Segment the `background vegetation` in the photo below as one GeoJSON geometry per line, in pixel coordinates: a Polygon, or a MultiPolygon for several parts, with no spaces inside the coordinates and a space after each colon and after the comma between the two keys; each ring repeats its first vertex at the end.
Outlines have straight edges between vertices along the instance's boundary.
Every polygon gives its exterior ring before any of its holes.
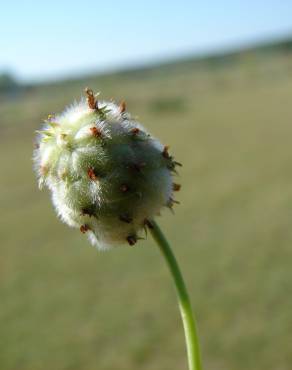
{"type": "Polygon", "coordinates": [[[47,193],[38,191],[32,168],[33,133],[48,113],[57,112],[80,96],[85,86],[101,91],[104,98],[125,99],[131,112],[170,148],[183,165],[178,180],[183,186],[177,198],[181,203],[174,216],[166,210],[159,221],[173,246],[184,273],[198,319],[205,370],[245,369],[288,370],[292,362],[291,341],[292,321],[291,274],[292,244],[292,154],[291,147],[292,125],[292,65],[291,42],[203,59],[182,61],[152,68],[45,85],[21,86],[16,95],[0,89],[0,164],[1,172],[0,195],[1,206],[0,311],[0,368],[4,370],[98,369],[103,370],[123,369],[166,370],[186,368],[184,341],[174,290],[164,263],[150,237],[135,247],[120,248],[108,253],[98,253],[77,230],[72,231],[57,220],[47,193]]]}

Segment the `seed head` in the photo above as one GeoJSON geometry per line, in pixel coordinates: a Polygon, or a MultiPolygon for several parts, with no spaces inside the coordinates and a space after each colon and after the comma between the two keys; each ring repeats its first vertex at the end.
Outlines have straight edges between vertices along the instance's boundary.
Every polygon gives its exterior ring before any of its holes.
{"type": "Polygon", "coordinates": [[[179,190],[179,185],[173,183],[172,177],[178,164],[168,152],[168,147],[163,145],[153,137],[127,112],[125,102],[117,105],[112,102],[98,101],[92,90],[86,89],[86,98],[68,108],[62,114],[49,116],[38,135],[34,153],[34,163],[40,187],[47,186],[51,192],[53,203],[60,218],[70,226],[75,227],[88,236],[91,243],[102,249],[126,243],[133,246],[138,241],[145,226],[151,225],[151,219],[160,213],[162,207],[172,207],[174,203],[173,192],[179,190]]]}

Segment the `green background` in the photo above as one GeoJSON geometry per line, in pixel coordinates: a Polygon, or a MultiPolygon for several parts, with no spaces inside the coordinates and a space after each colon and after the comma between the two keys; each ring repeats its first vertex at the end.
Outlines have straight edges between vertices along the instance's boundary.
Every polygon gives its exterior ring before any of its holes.
{"type": "Polygon", "coordinates": [[[107,99],[126,100],[128,108],[149,130],[163,142],[183,165],[176,182],[182,183],[174,216],[166,209],[158,220],[173,247],[184,274],[198,320],[204,368],[209,370],[232,369],[288,370],[292,362],[291,340],[292,324],[292,276],[291,271],[292,249],[292,173],[291,169],[292,103],[292,58],[290,53],[270,52],[266,55],[243,53],[235,60],[178,63],[151,69],[30,87],[10,98],[2,97],[0,101],[0,196],[1,212],[0,235],[1,250],[0,265],[0,368],[4,370],[72,369],[130,369],[158,370],[187,369],[184,339],[174,290],[167,268],[150,236],[133,247],[123,247],[104,253],[97,252],[79,231],[70,229],[57,220],[47,192],[38,190],[32,167],[32,156],[34,132],[48,113],[58,112],[82,95],[84,87],[88,85],[107,99]]]}

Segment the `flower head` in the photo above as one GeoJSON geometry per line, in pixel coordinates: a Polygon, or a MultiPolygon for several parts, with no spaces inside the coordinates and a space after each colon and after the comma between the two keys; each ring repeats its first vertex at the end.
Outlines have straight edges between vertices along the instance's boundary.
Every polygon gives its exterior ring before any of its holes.
{"type": "Polygon", "coordinates": [[[92,243],[102,249],[125,243],[132,245],[136,243],[141,232],[154,216],[158,214],[162,207],[166,206],[171,208],[174,202],[173,191],[179,190],[180,186],[173,183],[172,176],[178,163],[170,155],[167,148],[154,138],[135,120],[127,113],[125,103],[117,105],[112,102],[98,101],[92,90],[86,89],[87,100],[84,99],[65,110],[62,114],[48,117],[38,135],[36,148],[34,152],[34,161],[40,187],[47,186],[51,191],[53,203],[60,218],[70,226],[79,228],[82,233],[86,233],[92,243]]]}

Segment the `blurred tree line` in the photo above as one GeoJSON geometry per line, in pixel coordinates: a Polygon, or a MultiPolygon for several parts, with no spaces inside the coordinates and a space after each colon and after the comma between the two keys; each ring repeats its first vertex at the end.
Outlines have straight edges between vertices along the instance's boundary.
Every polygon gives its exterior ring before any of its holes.
{"type": "Polygon", "coordinates": [[[20,85],[16,80],[10,73],[5,72],[1,73],[0,71],[0,94],[13,94],[19,91],[20,89],[20,85]]]}

